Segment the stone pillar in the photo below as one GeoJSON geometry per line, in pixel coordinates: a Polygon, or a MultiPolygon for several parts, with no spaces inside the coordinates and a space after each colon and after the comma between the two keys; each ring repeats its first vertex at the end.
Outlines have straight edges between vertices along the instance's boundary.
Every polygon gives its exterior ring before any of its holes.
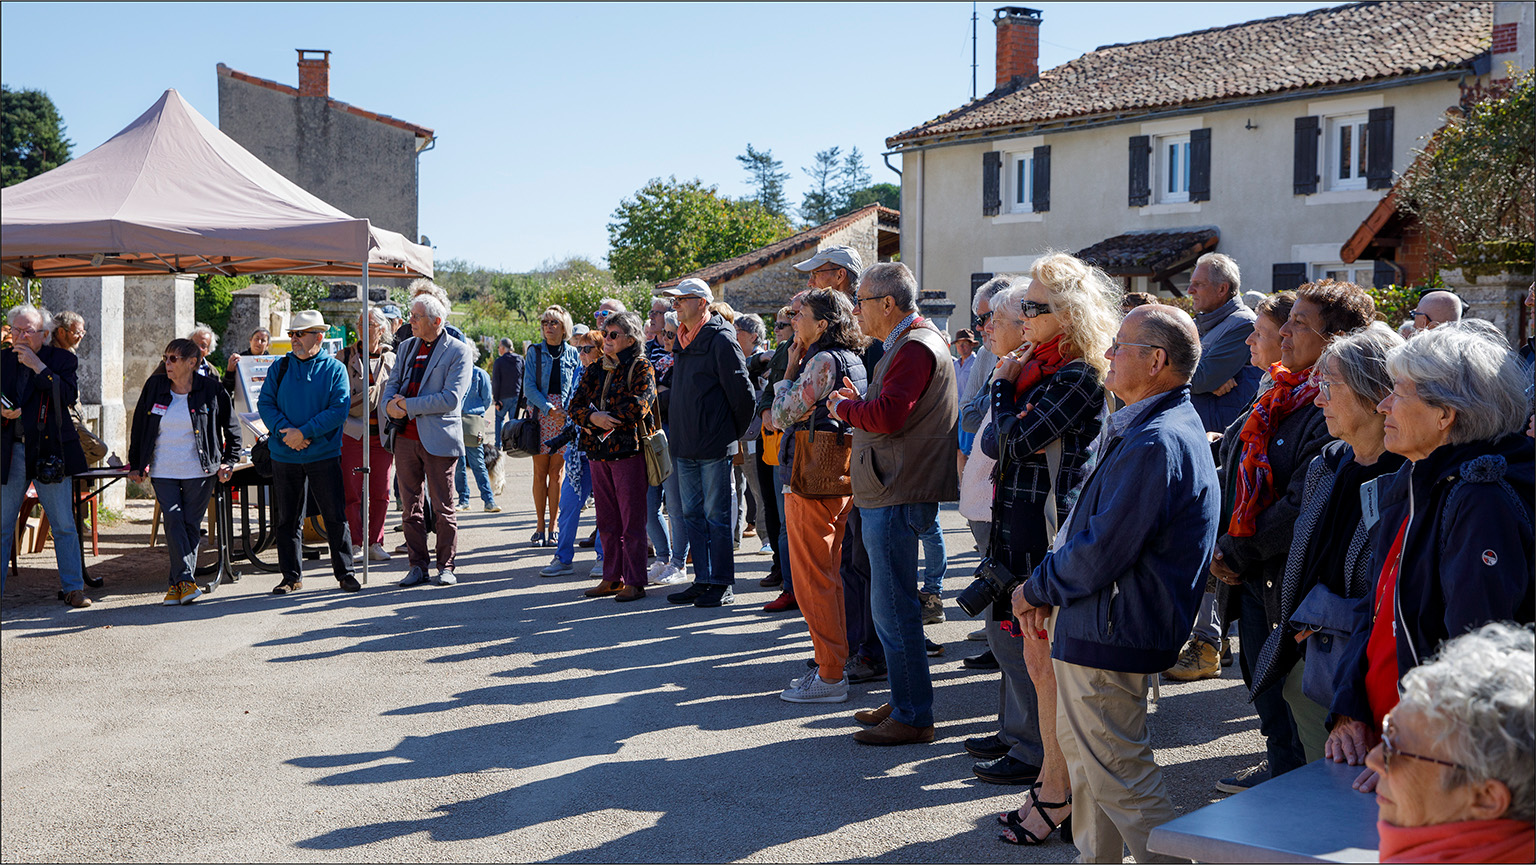
{"type": "Polygon", "coordinates": [[[274,336],[281,336],[285,334],[290,315],[289,301],[285,292],[270,284],[254,284],[233,292],[226,331],[221,337],[221,344],[226,346],[225,353],[248,353],[249,337],[257,327],[267,327],[274,336]]]}
{"type": "Polygon", "coordinates": [[[924,290],[920,292],[918,304],[919,313],[933,323],[936,328],[949,336],[949,322],[956,308],[956,304],[948,300],[944,291],[924,290]]]}
{"type": "Polygon", "coordinates": [[[1525,294],[1533,279],[1532,273],[1513,273],[1506,271],[1490,275],[1466,276],[1461,268],[1441,271],[1446,288],[1461,297],[1468,305],[1466,317],[1483,319],[1491,322],[1502,331],[1513,347],[1522,341],[1522,322],[1525,315],[1523,305],[1525,294]]]}
{"type": "MultiPolygon", "coordinates": [[[[130,422],[144,384],[160,363],[165,347],[171,340],[188,335],[196,325],[194,277],[188,274],[166,274],[162,275],[124,277],[125,307],[123,321],[123,403],[130,422]]],[[[146,483],[141,490],[146,496],[152,493],[146,483]]]]}
{"type": "MultiPolygon", "coordinates": [[[[111,453],[124,457],[127,452],[127,421],[123,398],[125,278],[120,276],[42,279],[41,301],[52,313],[74,310],[84,318],[87,334],[79,349],[78,383],[80,412],[85,421],[106,443],[111,453]]],[[[101,498],[102,504],[118,509],[124,507],[126,490],[122,484],[114,484],[101,498]]]]}

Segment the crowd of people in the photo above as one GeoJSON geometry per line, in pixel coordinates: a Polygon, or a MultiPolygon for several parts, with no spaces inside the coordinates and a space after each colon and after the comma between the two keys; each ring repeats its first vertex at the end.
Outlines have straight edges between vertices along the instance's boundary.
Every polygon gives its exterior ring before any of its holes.
{"type": "MultiPolygon", "coordinates": [[[[311,499],[323,519],[339,588],[356,592],[355,556],[389,559],[383,539],[392,488],[398,496],[409,567],[400,585],[455,583],[456,518],[469,502],[466,471],[497,512],[484,458],[515,424],[537,424],[531,546],[554,548],[541,577],[573,576],[577,543],[597,548],[588,597],[637,602],[654,586],[676,586],[666,602],[709,609],[734,602],[738,550],[772,554],[765,586],[782,590],[765,611],[801,613],[815,652],[778,696],[789,703],[845,703],[860,683],[886,681],[889,701],[854,713],[857,743],[893,747],[934,741],[937,718],[924,625],[944,620],[945,547],[939,507],[955,501],[982,558],[954,606],[982,620],[987,652],[966,665],[1000,670],[996,732],[964,742],[980,780],[1027,788],[1017,809],[998,814],[1001,839],[1016,844],[1074,841],[1086,862],[1150,861],[1149,832],[1175,815],[1147,733],[1148,693],[1159,675],[1178,682],[1216,677],[1234,652],[1259,720],[1266,759],[1214,786],[1236,793],[1320,759],[1362,766],[1355,788],[1379,794],[1383,861],[1532,861],[1536,805],[1532,687],[1533,555],[1533,343],[1514,349],[1490,322],[1463,317],[1459,299],[1443,291],[1422,296],[1408,337],[1381,321],[1362,287],[1328,279],[1245,300],[1238,263],[1221,253],[1201,256],[1188,283],[1194,312],[1120,290],[1104,272],[1064,252],[1038,258],[1028,275],[995,277],[975,291],[972,322],[952,339],[919,311],[917,279],[903,263],[864,264],[857,249],[833,246],[796,265],[809,282],[766,322],[734,310],[697,277],[660,290],[646,317],[605,299],[588,326],[557,305],[541,311],[541,338],[520,355],[503,339],[489,375],[476,364],[479,349],[448,323],[448,296],[428,280],[413,286],[406,322],[390,337],[390,309],[370,307],[357,324],[365,337],[335,358],[320,348],[327,325],[314,310],[293,316],[290,351],[270,367],[256,407],[267,428],[282,594],[300,590],[300,522],[311,499]],[[592,501],[595,537],[578,540],[579,515],[592,501]]],[[[170,342],[133,415],[128,467],[151,482],[166,519],[171,563],[167,605],[192,602],[199,524],[216,478],[228,480],[240,443],[207,331],[170,342]]],[[[76,399],[73,355],[51,342],[47,311],[24,305],[10,311],[12,349],[4,352],[4,516],[32,481],[46,510],[61,508],[58,480],[84,467],[72,426],[56,421],[76,399]]],[[[85,607],[78,544],[57,521],[60,579],[69,605],[85,607]]],[[[270,335],[259,330],[249,349],[265,353],[270,335]]]]}

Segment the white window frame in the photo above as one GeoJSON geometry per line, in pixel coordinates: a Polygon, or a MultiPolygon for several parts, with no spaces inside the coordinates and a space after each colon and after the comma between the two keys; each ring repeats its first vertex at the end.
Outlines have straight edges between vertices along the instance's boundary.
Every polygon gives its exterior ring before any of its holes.
{"type": "Polygon", "coordinates": [[[1157,202],[1164,204],[1189,203],[1190,170],[1192,166],[1190,147],[1191,134],[1186,133],[1156,136],[1154,147],[1157,202]]]}
{"type": "Polygon", "coordinates": [[[1022,151],[1006,152],[1008,189],[1007,213],[1033,213],[1033,149],[1022,151]]]}
{"type": "Polygon", "coordinates": [[[1320,138],[1319,163],[1323,168],[1326,189],[1332,191],[1350,191],[1367,189],[1366,162],[1368,142],[1367,135],[1369,117],[1368,113],[1356,113],[1327,115],[1322,118],[1324,133],[1320,138]],[[1349,129],[1349,142],[1350,158],[1346,164],[1342,158],[1343,140],[1340,132],[1349,129]],[[1341,167],[1345,168],[1347,176],[1341,178],[1339,174],[1341,167]]]}
{"type": "Polygon", "coordinates": [[[1374,279],[1375,261],[1358,260],[1350,264],[1345,264],[1339,261],[1309,263],[1309,276],[1312,281],[1330,278],[1340,281],[1349,282],[1367,289],[1372,286],[1374,279]]]}
{"type": "MultiPolygon", "coordinates": [[[[1002,201],[999,214],[990,217],[991,224],[1026,223],[1043,222],[1047,214],[1033,211],[1033,148],[1046,144],[1044,137],[1039,135],[993,141],[991,151],[999,153],[1002,163],[999,181],[1002,201]],[[1027,200],[1021,204],[1017,202],[1019,161],[1021,157],[1028,173],[1026,183],[1027,200]]],[[[986,272],[1002,272],[985,268],[986,272]]]]}

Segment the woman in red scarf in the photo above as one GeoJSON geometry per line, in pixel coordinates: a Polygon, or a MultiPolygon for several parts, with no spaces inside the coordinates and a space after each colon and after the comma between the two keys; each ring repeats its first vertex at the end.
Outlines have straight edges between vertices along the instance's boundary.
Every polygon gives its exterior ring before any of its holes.
{"type": "Polygon", "coordinates": [[[1536,861],[1536,765],[1533,754],[1536,726],[1533,692],[1536,688],[1536,642],[1530,629],[1494,622],[1446,643],[1437,658],[1404,674],[1399,702],[1382,724],[1382,741],[1367,755],[1367,765],[1380,775],[1377,787],[1379,862],[1508,863],[1536,861]]]}
{"type": "MultiPolygon", "coordinates": [[[[1278,624],[1283,573],[1301,503],[1307,466],[1331,439],[1321,409],[1313,404],[1319,388],[1311,380],[1313,366],[1330,339],[1368,325],[1374,318],[1374,303],[1363,290],[1352,284],[1324,280],[1302,286],[1280,331],[1280,361],[1268,370],[1274,385],[1261,392],[1251,410],[1237,418],[1221,437],[1219,469],[1223,493],[1223,513],[1228,515],[1209,569],[1223,584],[1220,602],[1226,623],[1237,620],[1243,651],[1239,658],[1244,681],[1252,689],[1258,651],[1273,625],[1278,624]]],[[[1283,678],[1279,685],[1253,697],[1266,745],[1266,762],[1218,782],[1217,789],[1234,793],[1306,763],[1294,720],[1283,697],[1283,678]]]]}

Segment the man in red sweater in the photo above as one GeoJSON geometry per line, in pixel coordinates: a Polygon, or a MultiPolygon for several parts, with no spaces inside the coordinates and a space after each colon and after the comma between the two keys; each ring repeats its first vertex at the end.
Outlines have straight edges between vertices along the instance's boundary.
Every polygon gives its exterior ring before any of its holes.
{"type": "Polygon", "coordinates": [[[862,398],[848,385],[827,400],[832,414],[855,427],[850,470],[854,502],[861,514],[865,546],[869,554],[874,625],[886,655],[892,700],[878,709],[857,712],[855,719],[872,727],[853,736],[863,744],[893,745],[933,741],[932,686],[928,669],[917,571],[919,536],[935,522],[939,502],[958,500],[958,473],[953,455],[959,402],[945,334],[917,315],[918,288],[915,277],[903,263],[883,263],[870,266],[862,273],[854,301],[863,331],[883,343],[885,351],[862,398]]]}

